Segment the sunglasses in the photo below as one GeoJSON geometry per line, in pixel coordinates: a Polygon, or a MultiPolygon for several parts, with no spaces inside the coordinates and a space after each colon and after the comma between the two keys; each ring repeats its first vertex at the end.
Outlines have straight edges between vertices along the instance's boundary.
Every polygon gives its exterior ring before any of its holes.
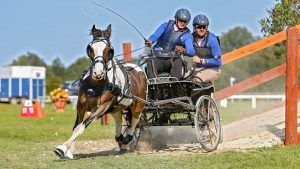
{"type": "Polygon", "coordinates": [[[188,21],[183,20],[179,19],[178,20],[183,23],[187,23],[188,21]]]}
{"type": "Polygon", "coordinates": [[[207,26],[198,25],[194,26],[197,28],[195,29],[206,29],[207,26]]]}

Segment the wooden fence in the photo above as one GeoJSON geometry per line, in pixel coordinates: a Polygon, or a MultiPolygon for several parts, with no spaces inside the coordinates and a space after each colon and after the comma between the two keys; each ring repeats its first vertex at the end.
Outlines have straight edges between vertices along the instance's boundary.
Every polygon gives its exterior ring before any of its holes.
{"type": "Polygon", "coordinates": [[[300,88],[297,83],[298,81],[298,69],[299,65],[298,62],[300,54],[300,47],[298,44],[298,37],[300,30],[300,25],[298,25],[293,27],[275,34],[243,47],[225,54],[222,56],[223,64],[226,64],[254,53],[265,48],[273,45],[282,41],[287,40],[286,47],[286,63],[245,80],[234,85],[221,90],[216,93],[217,100],[221,100],[249,89],[264,83],[280,76],[286,73],[286,108],[285,115],[286,119],[285,138],[285,145],[296,144],[300,144],[300,133],[297,132],[297,109],[298,97],[300,88]]]}

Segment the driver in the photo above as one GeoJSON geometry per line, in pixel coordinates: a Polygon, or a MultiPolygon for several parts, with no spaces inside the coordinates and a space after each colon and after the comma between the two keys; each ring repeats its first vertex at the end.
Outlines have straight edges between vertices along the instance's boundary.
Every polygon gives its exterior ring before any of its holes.
{"type": "Polygon", "coordinates": [[[190,31],[187,27],[191,17],[190,12],[186,9],[178,9],[175,15],[175,20],[170,20],[166,22],[159,26],[153,34],[145,42],[146,47],[151,47],[154,42],[155,44],[153,47],[154,57],[148,60],[147,65],[147,72],[148,78],[156,78],[159,73],[165,72],[170,73],[170,76],[175,77],[179,79],[183,76],[182,71],[183,63],[183,59],[179,56],[182,54],[191,57],[195,55],[195,51],[193,47],[192,41],[192,37],[190,31]]]}
{"type": "Polygon", "coordinates": [[[192,78],[192,80],[199,83],[212,82],[218,78],[221,72],[222,65],[221,54],[220,46],[218,37],[216,36],[212,33],[208,31],[209,22],[208,18],[204,15],[199,15],[195,16],[193,20],[193,28],[194,30],[192,34],[193,38],[193,43],[196,53],[197,54],[193,57],[193,61],[197,64],[194,70],[195,71],[191,70],[186,74],[191,74],[192,78]]]}

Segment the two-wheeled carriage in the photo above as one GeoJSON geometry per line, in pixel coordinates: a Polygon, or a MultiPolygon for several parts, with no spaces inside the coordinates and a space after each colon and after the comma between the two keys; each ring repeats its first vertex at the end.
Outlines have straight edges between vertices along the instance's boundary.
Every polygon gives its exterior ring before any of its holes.
{"type": "MultiPolygon", "coordinates": [[[[160,126],[190,126],[195,128],[197,138],[203,149],[209,152],[216,150],[221,138],[221,128],[219,111],[215,102],[214,87],[211,83],[200,84],[189,80],[180,80],[180,81],[173,77],[159,77],[152,79],[148,79],[148,92],[147,101],[143,101],[148,105],[143,110],[140,122],[136,129],[134,139],[130,146],[134,148],[137,144],[141,133],[145,127],[160,126]]],[[[130,119],[125,111],[124,115],[126,119],[130,119]]],[[[126,135],[126,126],[124,135],[126,135]]]]}

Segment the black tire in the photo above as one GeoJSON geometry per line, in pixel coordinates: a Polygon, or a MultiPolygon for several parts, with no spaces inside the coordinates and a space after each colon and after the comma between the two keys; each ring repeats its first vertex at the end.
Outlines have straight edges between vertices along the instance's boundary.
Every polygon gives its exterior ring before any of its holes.
{"type": "Polygon", "coordinates": [[[216,150],[221,138],[221,130],[220,117],[219,112],[214,100],[209,96],[205,95],[200,97],[197,101],[196,106],[196,112],[194,118],[196,133],[198,140],[203,149],[204,149],[209,152],[216,150]]]}

